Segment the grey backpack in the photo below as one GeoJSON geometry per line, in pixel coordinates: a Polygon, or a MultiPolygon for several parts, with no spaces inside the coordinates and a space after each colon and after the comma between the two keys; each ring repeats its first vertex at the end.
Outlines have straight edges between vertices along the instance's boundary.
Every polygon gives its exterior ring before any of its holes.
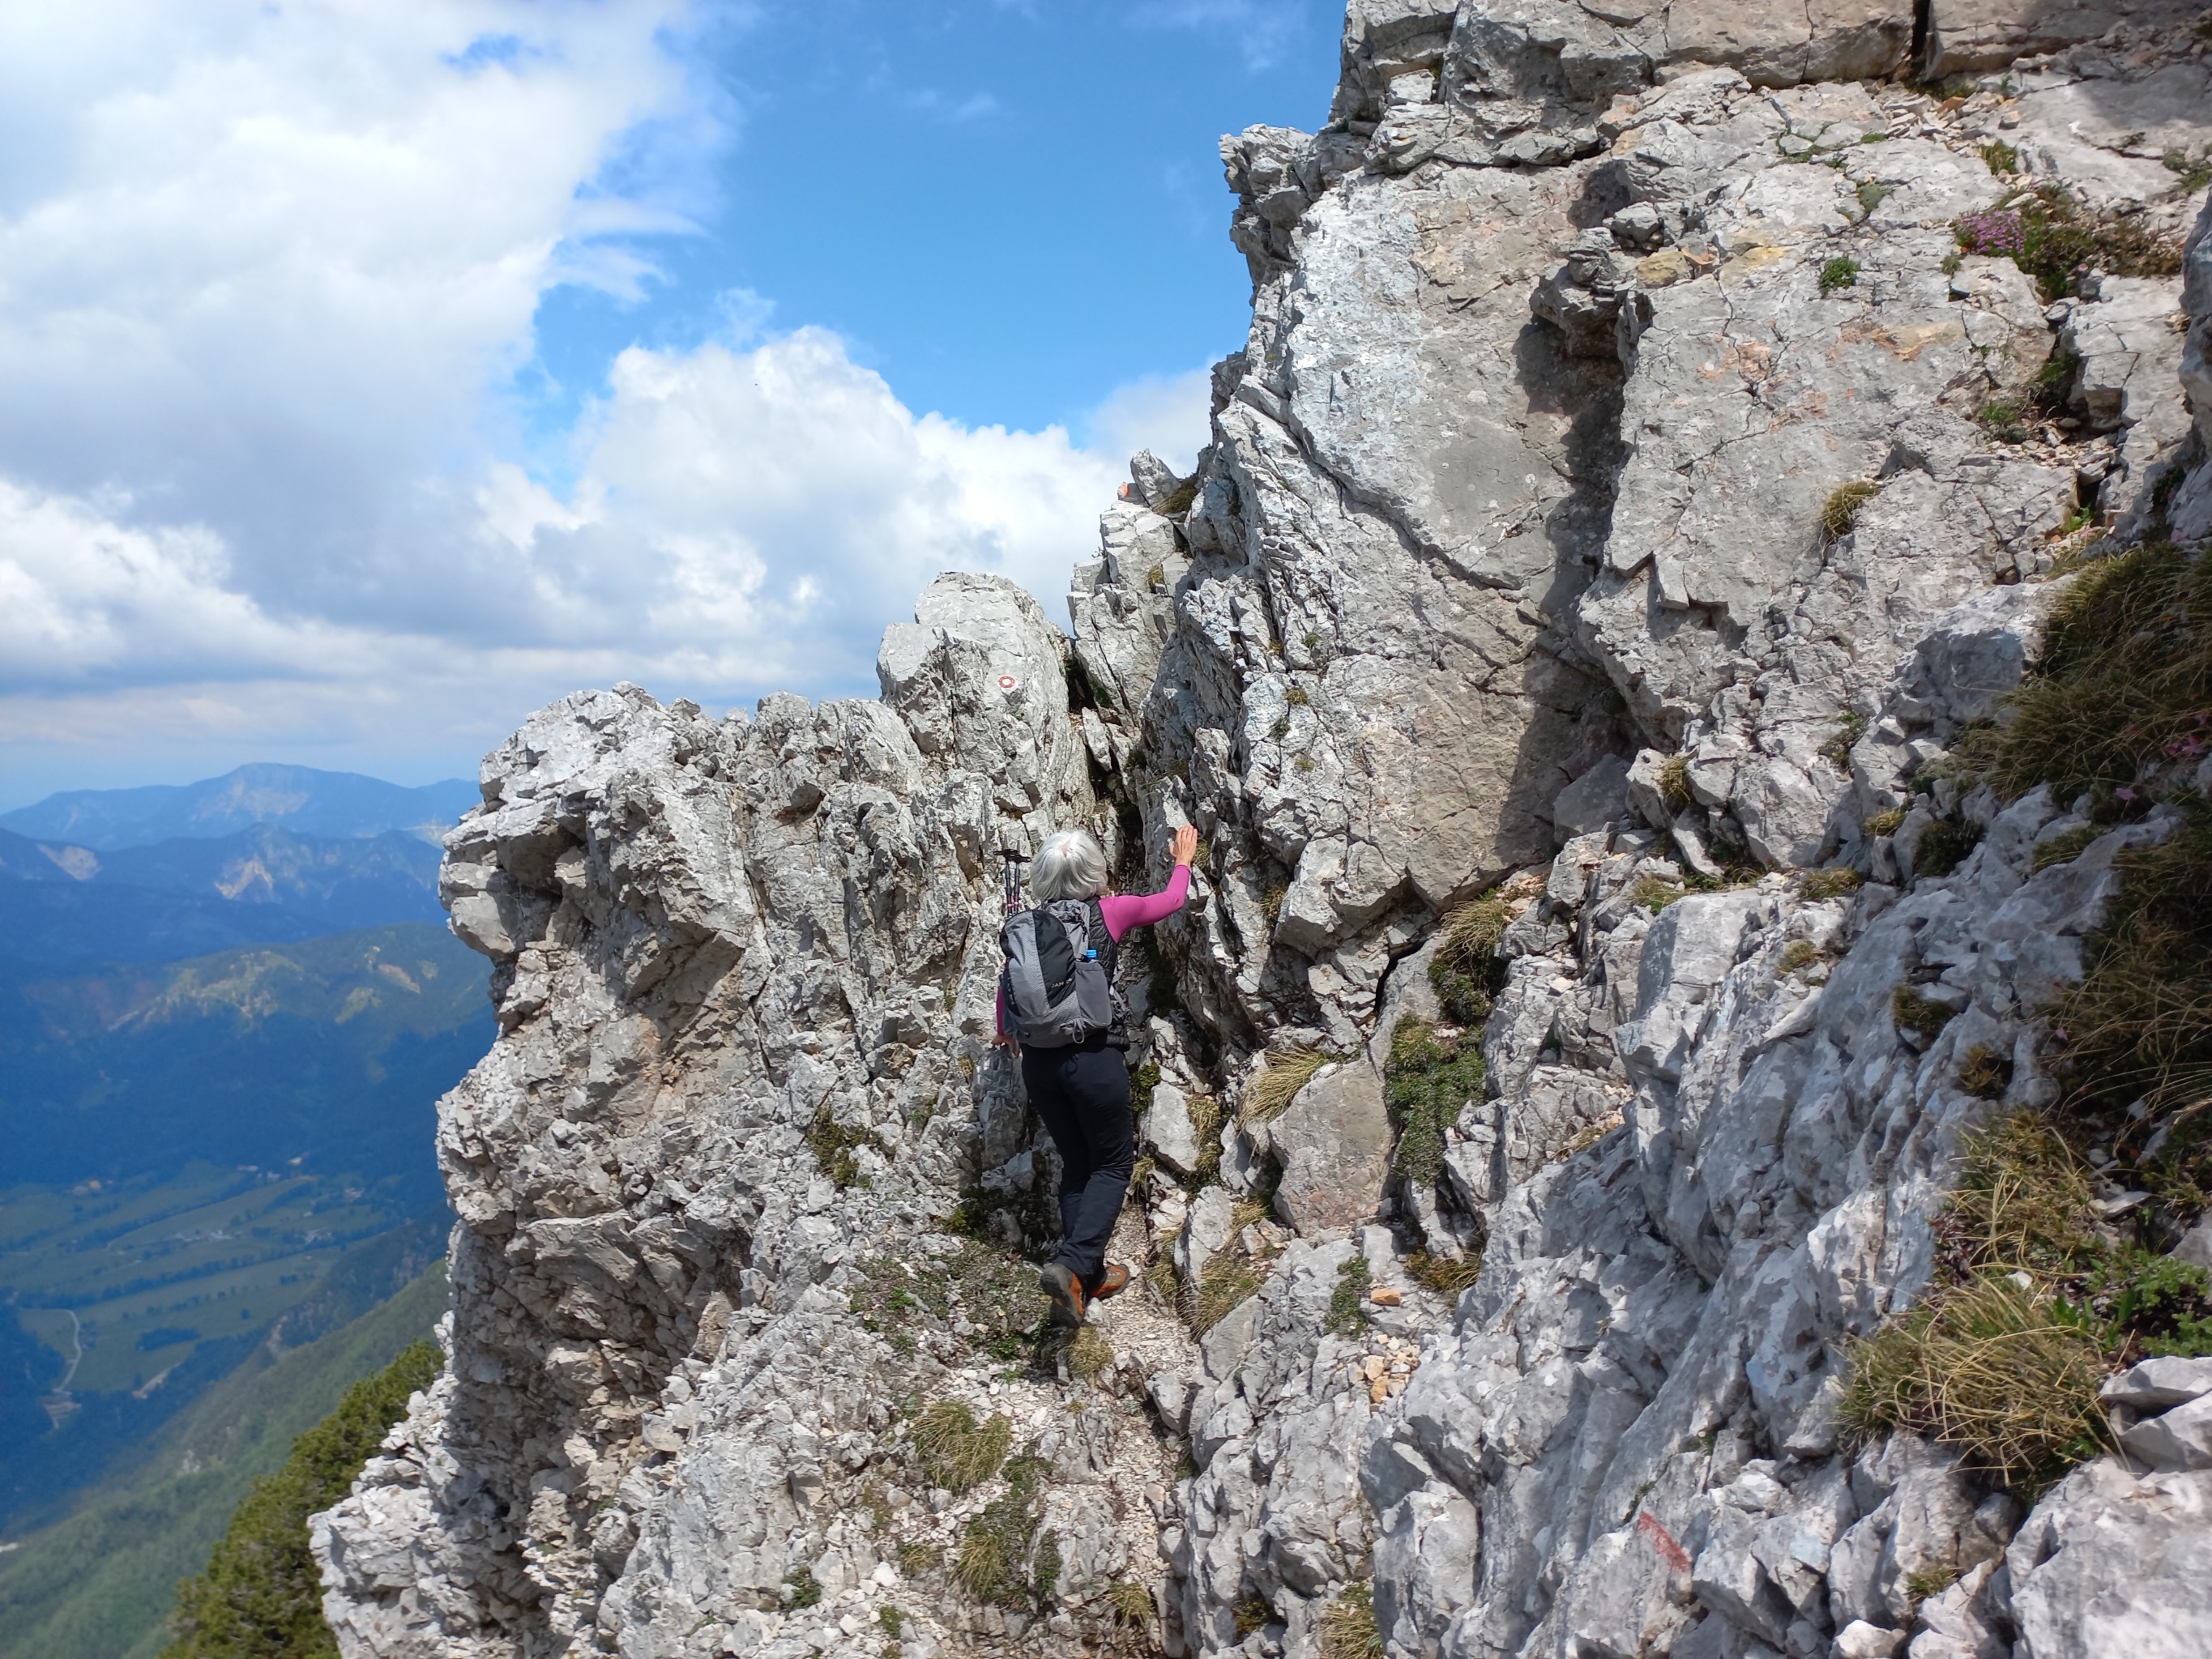
{"type": "Polygon", "coordinates": [[[1000,983],[1012,1034],[1024,1046],[1043,1048],[1073,1046],[1110,1031],[1116,1024],[1112,985],[1114,945],[1097,900],[1052,900],[1010,916],[1000,931],[1006,962],[1000,983]]]}

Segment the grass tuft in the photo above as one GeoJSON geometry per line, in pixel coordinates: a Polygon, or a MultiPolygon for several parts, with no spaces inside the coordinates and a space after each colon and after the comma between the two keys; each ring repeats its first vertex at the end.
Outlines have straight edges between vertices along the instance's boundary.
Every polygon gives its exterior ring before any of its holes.
{"type": "Polygon", "coordinates": [[[1863,878],[1859,872],[1846,866],[1809,872],[1803,878],[1800,889],[1805,898],[1811,901],[1826,901],[1846,896],[1856,890],[1863,884],[1863,878]]]}
{"type": "Polygon", "coordinates": [[[2084,824],[2063,831],[2035,846],[2032,859],[2032,868],[2038,872],[2054,866],[2072,861],[2104,832],[2094,824],[2084,824]]]}
{"type": "Polygon", "coordinates": [[[1275,1618],[1273,1610],[1266,1601],[1255,1594],[1248,1593],[1237,1604],[1233,1612],[1235,1634],[1239,1642],[1263,1628],[1275,1618]]]}
{"type": "Polygon", "coordinates": [[[1407,1259],[1407,1272],[1415,1281],[1443,1296],[1454,1298],[1477,1282],[1480,1273],[1481,1256],[1479,1251],[1455,1259],[1417,1249],[1407,1259]]]}
{"type": "Polygon", "coordinates": [[[1688,782],[1689,757],[1686,755],[1677,754],[1668,757],[1660,765],[1657,778],[1657,787],[1664,803],[1679,810],[1691,805],[1692,799],[1688,782]]]}
{"type": "Polygon", "coordinates": [[[1915,851],[1913,874],[1917,878],[1938,878],[1952,874],[1984,838],[1982,828],[1965,822],[1946,819],[1931,824],[1922,836],[1915,851]]]}
{"type": "Polygon", "coordinates": [[[1496,955],[1498,946],[1519,911],[1510,902],[1492,894],[1456,906],[1443,918],[1440,943],[1429,964],[1429,976],[1446,1017],[1458,1025],[1474,1025],[1487,1018],[1504,981],[1505,965],[1496,955]]]}
{"type": "Polygon", "coordinates": [[[2001,1098],[2009,1085],[2013,1067],[2009,1056],[1983,1045],[1975,1045],[1966,1055],[1959,1071],[1959,1085],[1963,1091],[1976,1097],[1992,1100],[2001,1098]]]}
{"type": "Polygon", "coordinates": [[[1320,1048],[1300,1047],[1283,1053],[1265,1054],[1261,1071],[1246,1087],[1240,1116],[1248,1124],[1267,1123],[1280,1116],[1322,1066],[1333,1057],[1320,1048]]]}
{"type": "Polygon", "coordinates": [[[1892,994],[1892,1017],[1899,1031],[1917,1035],[1924,1042],[1931,1041],[1956,1014],[1958,1010],[1934,999],[1927,997],[1908,984],[1899,984],[1892,994]]]}
{"type": "Polygon", "coordinates": [[[1846,256],[1838,256],[1828,260],[1821,266],[1818,277],[1819,291],[1824,295],[1856,286],[1861,270],[1857,263],[1846,256]]]}
{"type": "Polygon", "coordinates": [[[1070,1375],[1083,1382],[1091,1382],[1105,1373],[1114,1364],[1115,1356],[1109,1342],[1094,1326],[1086,1323],[1079,1329],[1066,1352],[1066,1362],[1070,1375]]]}
{"type": "Polygon", "coordinates": [[[1994,735],[1988,773],[1993,786],[2009,799],[2047,781],[2062,800],[2087,791],[2100,797],[2134,785],[2148,769],[2212,751],[2212,562],[2191,559],[2169,544],[2154,544],[2088,566],[2052,607],[2042,653],[2033,673],[2010,700],[2010,721],[1994,735]]]}
{"type": "Polygon", "coordinates": [[[1384,1659],[1384,1646],[1376,1622],[1371,1583],[1364,1583],[1349,1586],[1324,1607],[1317,1622],[1321,1659],[1384,1659]]]}
{"type": "Polygon", "coordinates": [[[1203,1334],[1262,1286],[1263,1274],[1234,1247],[1219,1251],[1205,1265],[1193,1290],[1190,1323],[1195,1334],[1203,1334]]]}
{"type": "Polygon", "coordinates": [[[1124,1578],[1112,1581],[1108,1589],[1107,1598],[1116,1623],[1136,1626],[1146,1626],[1154,1615],[1155,1607],[1151,1592],[1136,1581],[1124,1578]]]}
{"type": "Polygon", "coordinates": [[[952,1577],[960,1588],[977,1601],[1006,1606],[1043,1604],[1056,1583],[1060,1565],[1056,1540],[1049,1532],[1040,1533],[1043,1481],[1049,1467],[1041,1457],[1025,1453],[1006,1464],[1006,1490],[964,1528],[954,1562],[952,1577]]]}
{"type": "Polygon", "coordinates": [[[1778,970],[1784,974],[1796,973],[1813,965],[1820,960],[1822,952],[1808,940],[1799,939],[1790,942],[1784,950],[1778,963],[1778,970]]]}
{"type": "Polygon", "coordinates": [[[823,1599],[823,1589],[810,1568],[801,1567],[787,1575],[784,1582],[793,1591],[788,1605],[794,1609],[803,1609],[817,1605],[823,1599]]]}
{"type": "Polygon", "coordinates": [[[1830,540],[1838,540],[1852,532],[1859,508],[1880,493],[1881,485],[1874,481],[1860,480],[1841,485],[1828,494],[1821,508],[1820,525],[1824,535],[1830,540]]]}
{"type": "Polygon", "coordinates": [[[1992,141],[1980,146],[1978,153],[1991,173],[1999,177],[2017,175],[2018,170],[2018,153],[2015,147],[2000,141],[1992,141]]]}
{"type": "Polygon", "coordinates": [[[1938,1296],[1853,1347],[1839,1422],[1856,1439],[1903,1428],[1960,1448],[1972,1465],[2014,1487],[2039,1492],[2074,1463],[2106,1448],[2111,1431],[2096,1395],[2109,1367],[2096,1322],[2031,1280],[2025,1287],[2008,1273],[1993,1271],[1938,1296]]]}
{"type": "Polygon", "coordinates": [[[1638,879],[1632,887],[1628,896],[1632,902],[1656,915],[1686,895],[1687,889],[1680,884],[1668,882],[1656,876],[1645,876],[1638,879]]]}
{"type": "Polygon", "coordinates": [[[980,1425],[965,1403],[942,1399],[928,1406],[914,1424],[913,1441],[922,1470],[933,1484],[957,1493],[968,1491],[992,1478],[1005,1462],[1012,1443],[1012,1424],[1004,1414],[994,1414],[980,1425]]]}

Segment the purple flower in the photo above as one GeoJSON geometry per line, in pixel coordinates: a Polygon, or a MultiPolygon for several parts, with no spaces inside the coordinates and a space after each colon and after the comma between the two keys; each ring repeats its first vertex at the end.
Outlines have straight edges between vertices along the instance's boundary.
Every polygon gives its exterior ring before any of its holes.
{"type": "Polygon", "coordinates": [[[2136,792],[2130,787],[2122,786],[2114,790],[2114,799],[2123,801],[2131,802],[2137,799],[2136,792]]]}
{"type": "Polygon", "coordinates": [[[2019,254],[2024,249],[2023,225],[2017,212],[1992,211],[1966,216],[1955,222],[1954,229],[1962,250],[1972,255],[2019,254]]]}

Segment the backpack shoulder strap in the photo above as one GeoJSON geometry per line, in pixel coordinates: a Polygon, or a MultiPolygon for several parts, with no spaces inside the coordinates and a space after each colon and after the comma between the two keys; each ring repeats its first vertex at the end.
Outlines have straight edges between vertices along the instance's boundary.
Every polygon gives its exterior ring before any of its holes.
{"type": "Polygon", "coordinates": [[[1103,903],[1097,896],[1089,901],[1087,917],[1091,947],[1097,951],[1099,959],[1104,965],[1110,979],[1115,965],[1117,945],[1103,920],[1103,903]]]}

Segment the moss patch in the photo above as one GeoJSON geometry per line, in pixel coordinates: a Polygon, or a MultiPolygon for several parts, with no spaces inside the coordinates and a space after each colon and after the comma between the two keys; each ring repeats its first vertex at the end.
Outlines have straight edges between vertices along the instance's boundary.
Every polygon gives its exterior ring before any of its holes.
{"type": "Polygon", "coordinates": [[[871,1128],[856,1128],[837,1122],[826,1102],[815,1115],[804,1136],[806,1143],[823,1170],[839,1188],[868,1184],[860,1172],[857,1154],[864,1147],[887,1158],[890,1149],[871,1128]]]}
{"type": "Polygon", "coordinates": [[[1340,1265],[1328,1313],[1324,1320],[1324,1330],[1348,1339],[1356,1339],[1364,1332],[1368,1322],[1363,1300],[1371,1279],[1370,1270],[1364,1256],[1356,1253],[1340,1265]]]}
{"type": "Polygon", "coordinates": [[[1432,1182],[1443,1167],[1446,1133],[1467,1103],[1481,1096],[1485,1069],[1477,1032],[1468,1031],[1445,1037],[1426,1022],[1407,1016],[1401,1018],[1393,1031],[1390,1051],[1384,1067],[1385,1105],[1398,1139],[1393,1166],[1410,1182],[1432,1182]]]}

